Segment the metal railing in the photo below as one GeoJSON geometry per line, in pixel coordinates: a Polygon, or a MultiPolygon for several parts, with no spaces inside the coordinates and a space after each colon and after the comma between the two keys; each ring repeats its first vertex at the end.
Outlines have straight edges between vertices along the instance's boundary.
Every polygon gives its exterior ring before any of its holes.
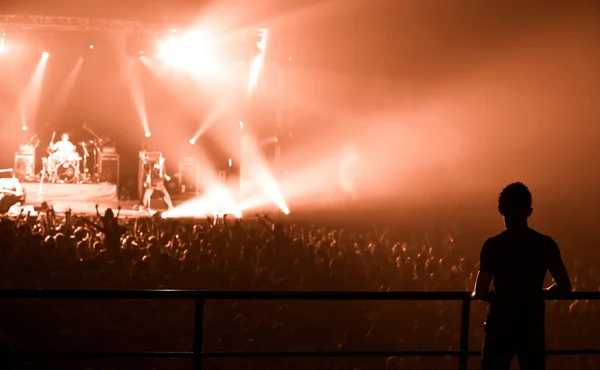
{"type": "MultiPolygon", "coordinates": [[[[192,358],[194,370],[202,369],[202,359],[221,358],[291,358],[354,357],[433,356],[443,357],[452,356],[459,358],[459,370],[466,370],[468,357],[480,355],[480,351],[469,351],[469,328],[471,303],[472,299],[469,292],[291,292],[209,291],[156,290],[120,291],[91,290],[0,290],[0,299],[40,299],[129,300],[151,299],[160,300],[191,300],[195,301],[194,318],[194,332],[193,351],[189,352],[68,352],[24,353],[17,356],[24,359],[57,358],[192,358]],[[458,301],[462,303],[460,327],[460,343],[459,350],[439,351],[316,351],[260,352],[211,352],[203,351],[203,327],[204,303],[208,300],[234,300],[275,301],[279,300],[300,301],[408,301],[458,301]]],[[[600,292],[575,292],[558,299],[562,300],[600,300],[600,292]]],[[[591,355],[600,354],[600,348],[591,350],[547,350],[547,355],[591,355]]]]}

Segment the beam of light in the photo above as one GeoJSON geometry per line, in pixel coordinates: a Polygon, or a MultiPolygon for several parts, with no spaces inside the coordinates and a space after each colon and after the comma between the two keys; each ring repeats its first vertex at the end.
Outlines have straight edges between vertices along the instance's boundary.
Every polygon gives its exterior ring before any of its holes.
{"type": "Polygon", "coordinates": [[[62,111],[62,110],[67,102],[77,79],[79,75],[83,62],[83,58],[79,58],[76,63],[59,90],[52,105],[55,112],[56,111],[62,111]]]}
{"type": "Polygon", "coordinates": [[[18,105],[20,117],[20,127],[26,127],[29,122],[35,122],[37,114],[39,103],[48,57],[46,52],[40,59],[24,91],[20,96],[18,105]]]}
{"type": "MultiPolygon", "coordinates": [[[[197,94],[191,92],[194,88],[187,89],[172,83],[167,83],[168,89],[183,103],[185,107],[192,116],[197,118],[200,123],[197,130],[190,139],[195,142],[208,130],[213,127],[222,115],[232,110],[237,98],[235,94],[231,94],[230,90],[223,94],[213,91],[213,93],[219,96],[214,98],[217,102],[210,112],[206,115],[206,110],[199,110],[197,100],[197,94]]],[[[169,75],[165,69],[156,61],[143,55],[139,59],[157,78],[166,80],[169,75]]],[[[199,81],[197,85],[201,85],[199,81]]],[[[194,84],[197,81],[193,80],[194,84]]]]}
{"type": "MultiPolygon", "coordinates": [[[[288,202],[300,202],[309,207],[315,206],[316,204],[333,195],[339,195],[339,188],[337,185],[338,180],[335,175],[338,167],[338,160],[332,154],[318,161],[308,163],[291,171],[292,175],[282,179],[278,182],[279,195],[288,202]]],[[[268,182],[259,187],[267,191],[253,191],[238,204],[241,210],[265,208],[274,202],[273,195],[269,193],[268,182]]],[[[285,213],[285,208],[280,207],[285,214],[289,213],[289,209],[285,213]]]]}
{"type": "Polygon", "coordinates": [[[214,92],[219,91],[223,94],[231,94],[231,88],[243,90],[247,87],[249,70],[247,61],[243,63],[237,58],[232,58],[230,54],[239,52],[240,46],[234,43],[232,39],[217,33],[214,29],[196,28],[183,33],[171,34],[165,39],[158,42],[156,59],[160,62],[162,68],[177,72],[185,73],[187,79],[192,79],[205,86],[209,85],[214,92]]]}
{"type": "Polygon", "coordinates": [[[230,111],[234,105],[236,98],[233,94],[228,98],[223,98],[220,102],[210,113],[203,121],[193,136],[191,140],[197,141],[203,134],[207,131],[221,118],[223,114],[230,111]]]}
{"type": "Polygon", "coordinates": [[[263,65],[267,48],[268,36],[268,29],[261,29],[260,32],[262,36],[261,40],[256,44],[260,52],[254,59],[251,64],[249,76],[248,87],[248,93],[251,94],[255,88],[257,84],[263,65]]]}
{"type": "Polygon", "coordinates": [[[160,78],[164,77],[166,69],[164,65],[162,66],[156,61],[144,55],[140,55],[142,56],[139,56],[139,60],[151,71],[159,78],[160,78]]]}
{"type": "Polygon", "coordinates": [[[228,189],[224,186],[220,184],[215,184],[209,188],[204,195],[186,202],[162,214],[163,218],[179,218],[183,217],[200,218],[204,218],[209,216],[218,217],[228,213],[238,218],[242,218],[242,211],[228,189]]]}
{"type": "Polygon", "coordinates": [[[134,105],[146,137],[151,137],[146,106],[145,103],[144,94],[139,74],[140,72],[136,67],[136,58],[130,58],[124,66],[122,70],[123,76],[126,82],[126,84],[133,100],[134,105]]]}
{"type": "Polygon", "coordinates": [[[158,48],[158,58],[162,60],[165,64],[177,68],[182,68],[202,75],[206,75],[219,68],[219,57],[220,53],[214,44],[214,38],[210,33],[205,30],[194,30],[181,34],[177,34],[173,33],[169,38],[160,42],[158,48]]]}
{"type": "MultiPolygon", "coordinates": [[[[260,145],[255,137],[246,134],[244,137],[243,152],[240,156],[244,159],[241,165],[242,169],[240,171],[250,180],[250,187],[245,189],[252,189],[252,185],[256,186],[285,214],[289,214],[290,211],[278,184],[269,168],[266,160],[262,154],[260,149],[260,145]]],[[[240,207],[242,210],[246,208],[240,207]]]]}
{"type": "Polygon", "coordinates": [[[237,218],[242,218],[242,210],[236,204],[233,198],[224,187],[215,187],[207,191],[206,195],[197,198],[184,203],[171,210],[162,213],[162,218],[195,218],[218,217],[222,217],[226,214],[235,216],[237,218]]]}
{"type": "Polygon", "coordinates": [[[233,214],[240,218],[242,210],[237,206],[235,185],[229,187],[225,184],[221,183],[217,171],[212,166],[208,156],[204,148],[200,147],[195,158],[200,170],[198,177],[200,182],[199,186],[206,190],[202,196],[183,203],[177,206],[173,210],[163,213],[163,217],[192,217],[201,218],[214,215],[216,213],[220,213],[233,214]]]}

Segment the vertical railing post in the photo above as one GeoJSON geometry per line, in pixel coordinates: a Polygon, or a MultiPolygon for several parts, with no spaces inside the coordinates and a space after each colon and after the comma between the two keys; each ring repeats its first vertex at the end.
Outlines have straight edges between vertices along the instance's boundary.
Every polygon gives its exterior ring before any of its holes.
{"type": "Polygon", "coordinates": [[[194,327],[193,350],[193,370],[201,370],[202,366],[203,354],[203,322],[204,304],[204,300],[201,296],[195,299],[194,316],[194,327]]]}
{"type": "Polygon", "coordinates": [[[470,304],[471,302],[469,298],[465,299],[462,299],[460,330],[460,345],[459,366],[459,370],[467,370],[468,366],[469,337],[470,315],[470,304]]]}

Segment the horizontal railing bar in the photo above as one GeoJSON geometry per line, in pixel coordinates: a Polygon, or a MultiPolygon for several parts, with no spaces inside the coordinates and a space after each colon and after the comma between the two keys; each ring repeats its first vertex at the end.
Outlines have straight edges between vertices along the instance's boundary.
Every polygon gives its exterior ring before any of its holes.
{"type": "MultiPolygon", "coordinates": [[[[357,352],[333,350],[331,351],[299,351],[277,352],[202,352],[202,358],[286,358],[293,357],[297,358],[308,357],[388,357],[395,356],[399,357],[416,356],[458,356],[460,351],[355,351],[357,352]]],[[[192,358],[193,352],[125,352],[121,353],[117,352],[29,352],[27,353],[17,354],[17,357],[30,359],[51,358],[192,358]]]]}
{"type": "Polygon", "coordinates": [[[600,349],[584,349],[580,350],[571,349],[567,350],[550,350],[546,351],[547,355],[600,355],[600,349]]]}
{"type": "Polygon", "coordinates": [[[28,360],[31,359],[86,359],[109,358],[192,358],[194,352],[162,352],[158,351],[128,352],[86,352],[58,351],[56,352],[31,352],[17,353],[14,355],[20,359],[28,360]]]}
{"type": "MultiPolygon", "coordinates": [[[[412,357],[416,356],[439,357],[456,357],[460,355],[460,351],[455,350],[451,351],[430,351],[426,350],[420,351],[345,351],[333,350],[331,351],[299,351],[277,352],[203,352],[202,357],[207,359],[214,358],[313,358],[358,357],[412,357]]],[[[32,352],[28,353],[16,354],[16,357],[27,360],[40,359],[79,359],[120,358],[192,358],[193,352],[32,352]]],[[[600,355],[600,349],[590,349],[578,350],[570,349],[568,350],[547,350],[547,355],[554,356],[577,355],[600,355]]],[[[480,356],[482,351],[469,351],[468,356],[480,356]]]]}
{"type": "Polygon", "coordinates": [[[179,299],[232,300],[461,300],[469,298],[470,292],[276,292],[254,291],[196,291],[174,290],[137,290],[133,291],[83,290],[0,290],[0,298],[23,298],[58,299],[166,299],[170,300],[179,299]]]}
{"type": "MultiPolygon", "coordinates": [[[[175,290],[136,290],[132,291],[108,290],[0,290],[0,298],[56,299],[133,299],[164,299],[173,300],[180,299],[184,300],[193,299],[218,300],[378,300],[383,301],[406,300],[460,300],[471,299],[470,292],[464,291],[442,292],[321,292],[276,292],[254,291],[197,291],[175,290]]],[[[588,292],[575,292],[559,297],[546,296],[545,299],[556,300],[600,300],[600,292],[596,291],[588,292]]]]}

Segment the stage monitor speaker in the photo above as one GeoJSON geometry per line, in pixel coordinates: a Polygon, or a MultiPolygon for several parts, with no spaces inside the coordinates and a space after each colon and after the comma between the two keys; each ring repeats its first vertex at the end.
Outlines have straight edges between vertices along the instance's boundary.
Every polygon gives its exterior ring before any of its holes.
{"type": "Polygon", "coordinates": [[[33,180],[35,177],[35,154],[31,153],[17,152],[14,159],[14,173],[17,178],[22,181],[27,180],[33,180]]]}
{"type": "Polygon", "coordinates": [[[100,181],[115,184],[119,189],[119,179],[120,163],[120,159],[118,154],[109,154],[99,153],[99,165],[100,181]]]}

